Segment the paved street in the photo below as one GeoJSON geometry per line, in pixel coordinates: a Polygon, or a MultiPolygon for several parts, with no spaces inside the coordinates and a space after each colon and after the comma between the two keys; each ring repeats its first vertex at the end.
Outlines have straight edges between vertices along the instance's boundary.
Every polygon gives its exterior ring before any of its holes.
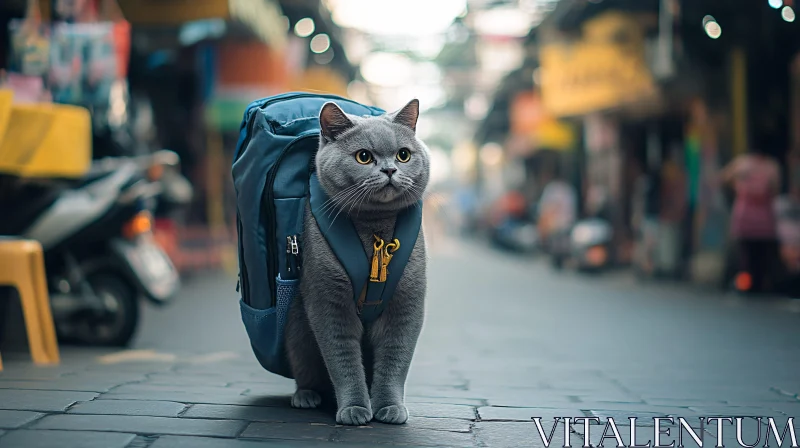
{"type": "MultiPolygon", "coordinates": [[[[552,272],[540,261],[506,255],[470,244],[460,247],[452,244],[436,245],[431,266],[427,318],[406,389],[411,420],[400,428],[374,423],[364,428],[336,427],[332,411],[300,411],[288,407],[293,384],[264,372],[253,358],[240,320],[233,280],[220,274],[189,280],[179,301],[165,310],[147,309],[133,352],[117,352],[65,349],[61,367],[32,369],[23,357],[6,354],[6,370],[0,374],[0,447],[201,448],[275,446],[373,446],[377,444],[423,446],[492,447],[544,446],[531,417],[540,417],[547,436],[556,417],[614,417],[619,425],[630,425],[628,417],[639,417],[637,440],[641,443],[653,439],[653,416],[684,417],[697,429],[700,416],[776,417],[780,432],[789,416],[800,417],[800,317],[785,301],[743,301],[684,285],[640,284],[621,273],[596,277],[552,272]]],[[[751,445],[759,432],[762,446],[768,427],[751,417],[744,420],[744,441],[751,445]]],[[[586,430],[581,422],[571,427],[571,446],[582,446],[586,430]]],[[[705,427],[705,446],[714,446],[717,428],[713,422],[705,427]]],[[[723,443],[736,447],[736,431],[726,422],[723,443]]],[[[598,444],[604,426],[590,426],[590,442],[598,444]]],[[[564,446],[564,431],[558,426],[551,446],[564,446]]],[[[661,443],[677,440],[677,427],[666,423],[674,432],[661,443]]],[[[629,443],[629,427],[620,428],[623,441],[629,443]]],[[[685,446],[698,446],[684,433],[685,446]]],[[[613,438],[604,445],[615,446],[613,438]]]]}

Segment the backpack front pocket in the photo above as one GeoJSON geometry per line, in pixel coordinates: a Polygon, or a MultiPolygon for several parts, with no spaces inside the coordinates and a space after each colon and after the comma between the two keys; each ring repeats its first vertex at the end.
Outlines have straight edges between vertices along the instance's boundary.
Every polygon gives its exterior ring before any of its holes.
{"type": "Polygon", "coordinates": [[[288,314],[298,290],[299,280],[284,280],[279,277],[275,280],[277,285],[276,298],[276,306],[265,309],[255,309],[240,299],[241,316],[255,355],[261,365],[269,371],[286,377],[291,378],[291,371],[287,361],[284,347],[285,341],[284,334],[286,321],[288,314]]]}

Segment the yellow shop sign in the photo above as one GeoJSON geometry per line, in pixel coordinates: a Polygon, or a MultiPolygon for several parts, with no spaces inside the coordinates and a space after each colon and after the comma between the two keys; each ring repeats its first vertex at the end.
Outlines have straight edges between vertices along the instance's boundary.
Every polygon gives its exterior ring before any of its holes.
{"type": "Polygon", "coordinates": [[[634,19],[619,13],[609,13],[585,24],[583,39],[577,42],[563,42],[547,44],[540,49],[540,56],[542,75],[542,98],[545,110],[556,117],[576,116],[652,99],[658,92],[644,58],[644,46],[640,28],[634,19]]]}

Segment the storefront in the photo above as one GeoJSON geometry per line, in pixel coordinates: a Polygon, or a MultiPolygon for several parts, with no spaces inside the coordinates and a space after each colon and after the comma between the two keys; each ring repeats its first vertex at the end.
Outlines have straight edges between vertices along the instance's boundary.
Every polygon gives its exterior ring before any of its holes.
{"type": "Polygon", "coordinates": [[[544,110],[538,89],[518,92],[513,98],[509,111],[510,131],[504,145],[511,164],[524,167],[524,180],[519,188],[529,201],[536,201],[547,183],[557,177],[574,184],[578,188],[579,176],[576,158],[577,133],[574,125],[558,120],[544,110]]]}
{"type": "Polygon", "coordinates": [[[629,122],[631,116],[641,117],[657,113],[660,109],[660,92],[645,59],[645,40],[641,17],[619,11],[606,11],[582,23],[580,37],[571,39],[560,33],[544,31],[551,38],[540,48],[542,98],[545,111],[551,115],[583,126],[582,175],[583,215],[603,216],[613,224],[617,250],[616,259],[624,263],[631,259],[631,195],[634,179],[628,153],[645,150],[626,138],[623,125],[629,122]]]}

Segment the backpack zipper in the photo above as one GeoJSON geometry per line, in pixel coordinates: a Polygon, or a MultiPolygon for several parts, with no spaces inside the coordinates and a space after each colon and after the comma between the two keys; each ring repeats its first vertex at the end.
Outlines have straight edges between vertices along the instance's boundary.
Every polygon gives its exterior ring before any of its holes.
{"type": "Polygon", "coordinates": [[[275,178],[285,155],[290,151],[298,144],[310,138],[318,137],[317,131],[299,136],[283,149],[268,173],[267,178],[262,195],[262,212],[265,217],[271,217],[267,219],[267,253],[268,280],[272,296],[271,299],[271,307],[276,306],[276,281],[279,262],[276,244],[277,232],[277,224],[275,218],[274,187],[275,178]]]}
{"type": "Polygon", "coordinates": [[[245,304],[250,305],[249,288],[249,280],[246,265],[244,261],[244,254],[242,241],[242,236],[243,228],[240,217],[237,211],[237,223],[239,247],[240,261],[240,271],[239,280],[237,283],[237,293],[241,288],[241,296],[245,304]]]}

